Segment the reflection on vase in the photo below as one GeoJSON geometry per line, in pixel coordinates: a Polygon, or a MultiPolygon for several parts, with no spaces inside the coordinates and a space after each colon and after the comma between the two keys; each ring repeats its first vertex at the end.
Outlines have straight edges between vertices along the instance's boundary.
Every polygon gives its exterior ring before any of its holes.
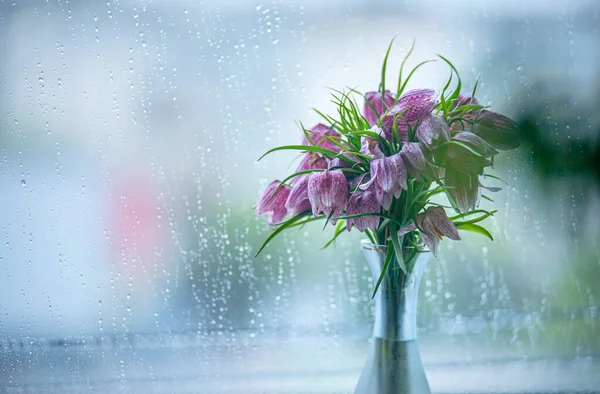
{"type": "MultiPolygon", "coordinates": [[[[407,267],[409,272],[407,276],[393,261],[383,279],[375,297],[375,320],[373,334],[366,362],[355,390],[355,394],[427,394],[431,393],[421,360],[417,338],[417,325],[416,327],[418,289],[424,268],[430,257],[430,253],[424,252],[417,254],[407,267]]],[[[376,282],[382,271],[388,247],[376,245],[363,241],[362,248],[376,282]]]]}

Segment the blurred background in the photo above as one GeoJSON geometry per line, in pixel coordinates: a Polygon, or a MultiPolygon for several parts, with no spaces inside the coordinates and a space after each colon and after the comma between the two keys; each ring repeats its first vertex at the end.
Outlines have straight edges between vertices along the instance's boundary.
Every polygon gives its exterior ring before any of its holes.
{"type": "MultiPolygon", "coordinates": [[[[429,264],[421,287],[419,320],[422,355],[432,388],[439,393],[600,392],[600,31],[600,6],[596,0],[566,1],[551,0],[478,2],[330,0],[64,1],[0,1],[0,392],[351,393],[363,365],[373,317],[370,295],[374,284],[358,245],[362,235],[354,231],[325,252],[320,249],[332,233],[315,224],[283,235],[256,259],[254,255],[270,231],[264,218],[255,219],[253,206],[270,180],[284,177],[298,163],[294,153],[275,154],[257,163],[256,159],[271,147],[300,141],[298,122],[309,125],[319,122],[311,107],[332,113],[329,88],[377,89],[383,56],[391,38],[398,34],[388,68],[391,79],[414,38],[417,45],[409,66],[442,53],[456,65],[469,92],[479,75],[478,100],[519,122],[523,147],[499,156],[493,172],[509,183],[482,207],[499,209],[487,223],[496,241],[465,233],[462,242],[443,241],[440,255],[429,264]]],[[[449,70],[439,62],[422,67],[408,87],[442,88],[449,70]]]]}

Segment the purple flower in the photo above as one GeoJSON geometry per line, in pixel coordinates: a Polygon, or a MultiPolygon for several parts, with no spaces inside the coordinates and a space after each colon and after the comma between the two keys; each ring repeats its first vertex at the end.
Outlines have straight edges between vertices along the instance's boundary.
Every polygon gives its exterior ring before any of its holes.
{"type": "MultiPolygon", "coordinates": [[[[303,158],[299,166],[298,167],[296,172],[312,169],[326,169],[328,166],[328,160],[325,158],[317,155],[317,154],[309,152],[303,158]]],[[[292,181],[293,184],[295,182],[296,178],[295,177],[292,181]]]]}
{"type": "Polygon", "coordinates": [[[341,137],[339,133],[334,129],[323,124],[319,123],[307,132],[309,138],[305,135],[302,141],[302,145],[311,146],[316,146],[336,152],[341,151],[341,148],[332,141],[324,138],[329,137],[337,140],[341,137]]]}
{"type": "Polygon", "coordinates": [[[432,115],[423,120],[417,127],[416,132],[417,138],[429,149],[434,149],[440,142],[450,140],[450,130],[444,119],[440,116],[432,115]]]}
{"type": "Polygon", "coordinates": [[[370,164],[371,180],[360,187],[365,190],[373,184],[375,188],[376,195],[385,210],[389,210],[394,196],[399,199],[402,188],[407,189],[407,175],[404,163],[399,153],[392,156],[372,160],[370,164]]]}
{"type": "Polygon", "coordinates": [[[382,123],[382,127],[387,139],[391,138],[392,134],[394,121],[396,121],[397,128],[400,138],[405,142],[408,138],[408,125],[412,126],[419,120],[425,119],[430,116],[433,109],[436,103],[435,98],[435,91],[431,89],[415,89],[407,92],[398,99],[398,103],[385,114],[384,119],[382,123]]]}
{"type": "Polygon", "coordinates": [[[281,222],[287,214],[288,212],[285,206],[286,202],[290,193],[290,188],[286,185],[281,185],[280,181],[276,180],[269,184],[258,202],[256,206],[256,215],[262,215],[268,213],[268,223],[272,224],[281,222]]]}
{"type": "Polygon", "coordinates": [[[439,243],[444,236],[453,240],[461,240],[457,229],[453,222],[447,216],[443,207],[430,207],[423,214],[418,214],[415,218],[415,223],[409,225],[401,229],[397,235],[404,235],[419,228],[419,233],[422,240],[429,248],[434,255],[437,255],[439,243]]]}
{"type": "Polygon", "coordinates": [[[308,191],[309,175],[305,174],[298,177],[294,178],[295,182],[293,182],[291,191],[285,203],[285,207],[292,215],[296,215],[307,210],[311,209],[311,204],[308,195],[308,191]]]}
{"type": "Polygon", "coordinates": [[[365,99],[366,99],[363,112],[370,126],[377,124],[380,118],[389,108],[393,106],[395,99],[389,90],[386,90],[384,96],[379,92],[367,92],[365,95],[365,99]]]}
{"type": "Polygon", "coordinates": [[[402,116],[406,121],[411,122],[424,118],[430,114],[436,104],[435,99],[435,91],[431,89],[413,89],[403,94],[398,100],[398,104],[393,107],[393,112],[402,116]]]}
{"type": "MultiPolygon", "coordinates": [[[[379,203],[374,192],[370,189],[364,190],[357,189],[351,196],[346,207],[346,213],[348,216],[366,213],[379,213],[379,203]]],[[[370,215],[347,219],[347,228],[349,232],[353,224],[360,232],[364,232],[368,228],[374,231],[377,230],[379,223],[379,217],[370,215]]]]}
{"type": "Polygon", "coordinates": [[[427,164],[423,153],[418,143],[410,142],[405,142],[400,153],[407,171],[409,175],[416,179],[421,179],[421,172],[427,164]]]}
{"type": "Polygon", "coordinates": [[[322,211],[328,218],[333,211],[333,217],[340,216],[344,209],[348,199],[348,188],[345,176],[341,170],[335,170],[316,173],[311,174],[308,181],[308,196],[315,218],[322,211]]]}

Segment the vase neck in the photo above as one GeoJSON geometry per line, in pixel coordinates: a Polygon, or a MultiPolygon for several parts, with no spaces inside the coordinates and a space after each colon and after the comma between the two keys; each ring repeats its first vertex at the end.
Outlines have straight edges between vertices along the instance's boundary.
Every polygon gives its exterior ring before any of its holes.
{"type": "MultiPolygon", "coordinates": [[[[416,323],[417,311],[417,301],[419,286],[425,266],[430,258],[430,252],[417,253],[408,266],[408,273],[404,273],[399,267],[395,255],[393,258],[375,296],[375,319],[373,337],[380,338],[391,341],[409,341],[417,338],[417,327],[416,323]]],[[[386,259],[387,247],[374,245],[363,242],[362,247],[376,283],[380,276],[386,259]]]]}

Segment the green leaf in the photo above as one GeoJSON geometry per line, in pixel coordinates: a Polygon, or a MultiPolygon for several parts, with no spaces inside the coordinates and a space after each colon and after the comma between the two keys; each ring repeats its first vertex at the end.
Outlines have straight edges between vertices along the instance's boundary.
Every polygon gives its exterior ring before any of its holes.
{"type": "Polygon", "coordinates": [[[479,75],[476,80],[471,96],[473,98],[475,97],[476,91],[479,83],[480,77],[482,75],[479,75]]]}
{"type": "Polygon", "coordinates": [[[262,245],[254,257],[257,257],[272,239],[273,239],[284,230],[289,227],[296,222],[309,214],[309,211],[306,211],[299,214],[284,222],[272,233],[269,236],[262,245]]]}
{"type": "Polygon", "coordinates": [[[366,229],[366,231],[365,232],[371,243],[375,245],[377,244],[375,237],[370,229],[366,229]]]}
{"type": "Polygon", "coordinates": [[[394,251],[393,253],[393,248],[389,247],[388,248],[388,249],[384,265],[381,272],[379,277],[372,295],[372,298],[374,298],[379,288],[382,281],[385,276],[392,258],[394,251]]]}
{"type": "Polygon", "coordinates": [[[262,155],[257,161],[259,161],[269,154],[277,151],[288,150],[299,150],[305,152],[314,152],[319,153],[330,156],[333,158],[339,157],[342,160],[352,164],[356,163],[352,159],[348,158],[343,155],[333,151],[326,149],[314,146],[306,145],[287,145],[285,146],[281,146],[271,149],[262,155]]]}
{"type": "Polygon", "coordinates": [[[345,230],[346,232],[347,227],[348,226],[344,225],[344,221],[340,220],[337,225],[336,228],[333,238],[326,243],[321,249],[325,249],[331,245],[345,230]]]}
{"type": "Polygon", "coordinates": [[[461,226],[461,225],[478,223],[478,222],[482,221],[490,216],[493,216],[497,211],[498,210],[493,210],[493,211],[485,213],[485,214],[479,217],[465,221],[455,222],[453,223],[457,226],[461,226]]]}
{"type": "Polygon", "coordinates": [[[498,211],[493,211],[491,212],[486,210],[480,209],[476,209],[478,210],[474,210],[464,213],[450,217],[448,218],[453,221],[459,219],[469,216],[477,214],[488,214],[488,216],[492,215],[498,211]]]}
{"type": "Polygon", "coordinates": [[[392,46],[394,41],[396,37],[393,37],[391,41],[386,52],[383,63],[382,67],[381,78],[381,93],[383,97],[385,94],[385,83],[386,75],[387,63],[392,46]]]}
{"type": "Polygon", "coordinates": [[[460,92],[462,85],[461,79],[459,74],[457,70],[453,64],[447,59],[443,56],[439,54],[438,53],[438,57],[439,57],[447,63],[451,68],[454,73],[455,73],[458,80],[456,89],[455,90],[452,95],[448,98],[447,102],[451,102],[457,98],[460,92]]]}
{"type": "Polygon", "coordinates": [[[323,113],[317,109],[315,108],[313,108],[313,112],[314,111],[326,121],[329,123],[331,127],[335,127],[335,126],[340,123],[337,120],[330,116],[323,113]]]}
{"type": "Polygon", "coordinates": [[[483,227],[476,224],[472,224],[468,223],[469,224],[460,224],[456,226],[458,230],[468,231],[478,233],[483,235],[493,241],[494,240],[490,232],[483,227]]]}
{"type": "Polygon", "coordinates": [[[497,180],[505,184],[506,185],[508,185],[508,183],[502,179],[496,176],[491,174],[483,173],[482,176],[485,177],[489,177],[497,180]]]}
{"type": "Polygon", "coordinates": [[[393,246],[395,251],[396,257],[396,259],[401,270],[406,274],[408,273],[406,265],[404,261],[403,252],[402,253],[401,242],[399,241],[399,237],[395,234],[397,234],[397,229],[395,225],[392,225],[391,230],[392,228],[392,233],[391,238],[393,246]]]}
{"type": "Polygon", "coordinates": [[[414,49],[416,41],[413,38],[413,42],[410,49],[407,54],[404,58],[402,62],[399,70],[398,83],[396,95],[396,97],[400,97],[401,94],[403,90],[403,86],[407,85],[406,84],[402,85],[402,75],[405,64],[412,53],[414,49]]]}
{"type": "Polygon", "coordinates": [[[402,86],[399,90],[400,93],[403,92],[406,86],[413,75],[420,67],[428,63],[435,62],[435,60],[426,60],[416,65],[409,74],[406,80],[402,85],[402,86]]]}
{"type": "Polygon", "coordinates": [[[452,70],[449,79],[444,87],[440,96],[440,105],[441,105],[444,116],[447,114],[448,110],[448,104],[445,97],[445,93],[449,86],[450,86],[453,76],[452,70]]]}

